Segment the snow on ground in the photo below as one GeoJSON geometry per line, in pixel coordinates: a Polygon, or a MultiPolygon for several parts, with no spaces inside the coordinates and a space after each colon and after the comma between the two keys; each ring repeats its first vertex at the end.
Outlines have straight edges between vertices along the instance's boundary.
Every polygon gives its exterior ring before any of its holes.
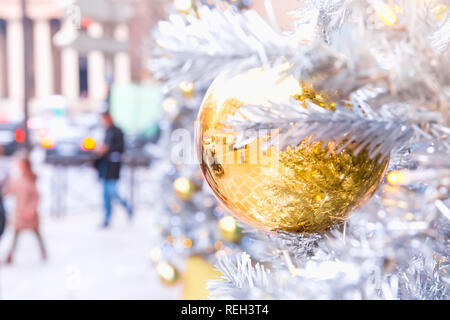
{"type": "MultiPolygon", "coordinates": [[[[20,240],[15,261],[11,266],[0,265],[0,298],[5,299],[177,299],[180,295],[180,287],[166,287],[160,283],[149,260],[149,252],[151,245],[148,225],[152,222],[151,215],[139,212],[131,226],[125,217],[125,213],[117,210],[111,229],[103,230],[98,228],[98,213],[71,215],[61,219],[46,217],[42,219],[42,233],[47,246],[49,256],[46,262],[41,261],[37,244],[32,233],[24,234],[20,240]]],[[[9,229],[1,243],[0,256],[4,257],[11,240],[12,230],[9,229]]]]}
{"type": "MultiPolygon", "coordinates": [[[[181,295],[181,286],[167,287],[160,282],[149,259],[149,251],[154,246],[151,228],[155,217],[149,204],[141,205],[137,202],[134,222],[129,222],[124,211],[120,207],[115,207],[111,228],[104,230],[99,227],[102,217],[99,186],[91,169],[73,169],[68,172],[69,187],[66,214],[61,217],[52,216],[49,212],[52,198],[51,185],[52,168],[37,164],[40,176],[39,185],[42,199],[41,208],[41,229],[48,251],[48,259],[45,263],[41,261],[37,244],[32,233],[23,234],[20,239],[14,263],[10,265],[0,264],[0,299],[178,299],[181,295]]],[[[9,227],[0,242],[0,261],[3,262],[12,239],[12,231],[9,227]]]]}

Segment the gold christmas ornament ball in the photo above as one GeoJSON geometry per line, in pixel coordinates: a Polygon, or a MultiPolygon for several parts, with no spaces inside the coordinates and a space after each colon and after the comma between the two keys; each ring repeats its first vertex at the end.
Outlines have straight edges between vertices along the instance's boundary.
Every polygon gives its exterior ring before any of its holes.
{"type": "Polygon", "coordinates": [[[173,285],[177,282],[179,278],[179,274],[176,268],[170,264],[166,262],[161,262],[157,264],[156,269],[158,276],[163,283],[167,285],[173,285]]]}
{"type": "Polygon", "coordinates": [[[191,98],[194,94],[194,83],[192,82],[182,81],[181,83],[180,81],[179,87],[178,85],[180,91],[184,97],[185,98],[191,98]]]}
{"type": "Polygon", "coordinates": [[[173,188],[177,196],[181,199],[186,201],[190,199],[195,192],[196,190],[195,185],[193,181],[185,177],[179,177],[174,181],[173,186],[173,188]]]}
{"type": "Polygon", "coordinates": [[[240,107],[247,104],[262,105],[270,108],[272,104],[287,102],[293,98],[299,102],[299,108],[306,108],[306,99],[327,109],[334,110],[332,99],[322,92],[315,92],[292,77],[280,77],[280,67],[276,69],[253,69],[245,73],[233,77],[223,74],[216,79],[208,90],[200,109],[196,126],[196,143],[200,165],[206,180],[219,200],[241,221],[259,229],[269,231],[316,232],[328,229],[332,226],[347,219],[352,211],[360,207],[373,194],[383,178],[388,162],[388,157],[371,159],[365,149],[354,156],[352,150],[359,146],[350,144],[340,153],[331,152],[328,156],[329,146],[319,143],[310,144],[307,137],[294,148],[288,147],[282,151],[276,144],[265,150],[261,144],[270,137],[268,133],[250,141],[246,145],[238,149],[234,147],[235,132],[225,131],[223,121],[239,113],[240,107]]]}
{"type": "Polygon", "coordinates": [[[235,243],[240,241],[242,237],[242,228],[239,227],[237,222],[236,219],[230,216],[225,216],[219,220],[218,225],[219,231],[221,236],[223,240],[231,242],[235,242],[235,243]]]}

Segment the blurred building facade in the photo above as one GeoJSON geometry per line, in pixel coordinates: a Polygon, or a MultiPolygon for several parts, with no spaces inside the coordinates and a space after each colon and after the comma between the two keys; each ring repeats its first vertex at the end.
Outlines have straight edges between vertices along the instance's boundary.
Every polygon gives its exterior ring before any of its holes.
{"type": "MultiPolygon", "coordinates": [[[[140,59],[130,58],[130,34],[129,30],[130,8],[115,7],[115,3],[132,5],[134,1],[96,0],[27,0],[28,29],[30,70],[28,77],[30,113],[35,114],[44,109],[50,96],[55,95],[62,95],[66,98],[68,111],[97,111],[108,94],[109,82],[125,83],[141,80],[132,78],[133,60],[137,64],[141,64],[140,59]]],[[[0,114],[21,118],[23,109],[23,100],[25,95],[24,74],[24,40],[21,0],[0,0],[0,114]]]]}

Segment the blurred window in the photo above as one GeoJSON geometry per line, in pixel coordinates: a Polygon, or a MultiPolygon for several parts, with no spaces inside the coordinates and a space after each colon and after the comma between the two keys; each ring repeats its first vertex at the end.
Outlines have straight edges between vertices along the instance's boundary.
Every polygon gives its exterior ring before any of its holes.
{"type": "Polygon", "coordinates": [[[26,54],[29,61],[29,69],[27,73],[27,77],[29,92],[29,98],[35,97],[36,93],[35,82],[35,47],[34,43],[35,39],[34,30],[34,21],[30,19],[27,19],[26,30],[26,41],[28,42],[28,46],[29,50],[26,54]]]}
{"type": "Polygon", "coordinates": [[[79,68],[79,91],[80,97],[85,98],[89,97],[88,96],[88,68],[87,57],[85,56],[79,56],[79,64],[78,62],[79,68]]]}
{"type": "Polygon", "coordinates": [[[8,86],[7,53],[6,37],[7,33],[7,23],[5,19],[0,19],[0,98],[8,98],[8,86]]]}
{"type": "MultiPolygon", "coordinates": [[[[53,86],[55,94],[62,94],[61,85],[61,52],[60,48],[56,46],[52,40],[51,44],[52,49],[53,71],[53,86]]],[[[51,39],[53,39],[55,35],[61,28],[61,19],[51,19],[50,21],[51,39]]]]}

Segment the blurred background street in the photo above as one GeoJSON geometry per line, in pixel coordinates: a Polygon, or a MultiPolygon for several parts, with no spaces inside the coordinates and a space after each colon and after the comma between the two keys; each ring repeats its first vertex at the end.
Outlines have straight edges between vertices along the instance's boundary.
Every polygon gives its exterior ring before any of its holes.
{"type": "MultiPolygon", "coordinates": [[[[231,6],[236,10],[246,10],[251,5],[264,16],[264,1],[234,0],[221,1],[195,0],[1,0],[0,6],[0,299],[201,299],[209,297],[205,281],[217,279],[220,275],[214,267],[214,259],[240,251],[240,243],[250,243],[235,220],[218,204],[204,181],[194,153],[194,123],[208,83],[181,81],[173,88],[166,90],[168,77],[157,82],[150,65],[157,60],[152,54],[158,46],[154,32],[158,23],[173,14],[191,16],[200,7],[231,6]],[[183,130],[185,140],[177,144],[173,139],[178,128],[183,130]],[[179,151],[190,159],[184,163],[173,161],[179,151]]],[[[284,21],[295,0],[276,8],[275,15],[284,21]]]]}
{"type": "MultiPolygon", "coordinates": [[[[104,230],[100,228],[103,214],[101,208],[100,187],[95,171],[90,168],[73,168],[65,172],[69,181],[77,181],[68,185],[64,216],[50,214],[53,200],[51,184],[54,172],[52,166],[43,163],[43,154],[37,151],[33,156],[36,171],[40,173],[39,185],[42,201],[40,205],[41,230],[48,249],[48,261],[42,262],[40,258],[32,233],[25,233],[21,236],[14,264],[9,266],[0,265],[0,299],[176,299],[180,297],[181,285],[170,287],[163,285],[154,271],[149,258],[149,254],[153,241],[150,230],[156,216],[152,213],[152,195],[145,193],[146,188],[139,188],[143,191],[136,196],[141,204],[135,215],[134,219],[130,224],[123,209],[118,208],[114,214],[110,229],[104,230]]],[[[12,228],[7,230],[0,244],[0,257],[4,257],[12,239],[12,228]]],[[[145,171],[139,174],[142,178],[140,182],[144,183],[148,178],[145,171]]],[[[120,188],[126,190],[126,178],[120,188]]],[[[7,208],[13,204],[6,201],[7,208]]],[[[128,176],[125,169],[124,177],[128,176]]]]}
{"type": "MultiPolygon", "coordinates": [[[[150,215],[140,211],[133,225],[128,225],[126,219],[118,214],[113,221],[118,223],[110,230],[106,231],[98,229],[99,212],[87,211],[77,213],[61,220],[44,216],[42,232],[46,236],[49,259],[45,262],[40,261],[37,246],[31,234],[24,234],[19,245],[15,266],[1,266],[0,273],[1,299],[178,299],[180,295],[180,287],[167,287],[162,284],[151,267],[148,257],[151,242],[149,236],[148,227],[152,222],[150,215]]],[[[0,251],[3,256],[11,238],[11,233],[7,232],[0,251]]]]}
{"type": "Polygon", "coordinates": [[[149,255],[153,246],[152,227],[157,217],[154,213],[155,199],[151,178],[152,149],[159,138],[159,123],[161,112],[161,93],[146,66],[150,53],[150,31],[156,22],[166,15],[165,7],[170,1],[2,0],[0,6],[0,184],[3,189],[9,180],[15,176],[17,156],[25,151],[29,152],[33,172],[37,177],[39,226],[47,251],[47,260],[42,262],[33,232],[19,230],[15,223],[16,197],[4,197],[7,226],[0,242],[0,299],[156,299],[180,298],[180,285],[172,286],[163,285],[153,267],[149,255]],[[118,188],[120,195],[134,208],[133,221],[129,221],[126,210],[118,206],[114,208],[110,224],[106,227],[103,189],[95,163],[100,159],[98,149],[102,147],[107,129],[102,125],[101,112],[108,112],[124,135],[123,148],[125,152],[119,160],[122,166],[118,188]],[[6,261],[17,230],[21,233],[12,264],[6,261]]]}

